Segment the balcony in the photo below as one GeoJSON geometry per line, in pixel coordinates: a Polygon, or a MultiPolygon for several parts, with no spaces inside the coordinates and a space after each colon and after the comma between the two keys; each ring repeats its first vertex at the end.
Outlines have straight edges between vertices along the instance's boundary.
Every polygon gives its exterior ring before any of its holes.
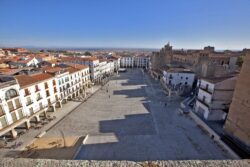
{"type": "Polygon", "coordinates": [[[48,105],[50,106],[54,104],[55,102],[56,104],[56,100],[52,100],[54,101],[48,101],[48,105]]]}
{"type": "Polygon", "coordinates": [[[21,104],[17,104],[19,105],[16,105],[16,109],[15,110],[19,109],[23,107],[21,104]]]}
{"type": "Polygon", "coordinates": [[[213,92],[213,90],[212,90],[207,87],[200,86],[199,88],[204,91],[210,94],[214,93],[213,92]]]}
{"type": "Polygon", "coordinates": [[[195,99],[204,105],[208,108],[209,108],[209,104],[204,100],[198,97],[195,99]]]}
{"type": "Polygon", "coordinates": [[[18,120],[15,112],[11,112],[11,116],[13,121],[13,123],[17,121],[18,120]]]}
{"type": "Polygon", "coordinates": [[[25,97],[30,96],[32,94],[29,92],[25,92],[24,98],[25,97]]]}
{"type": "Polygon", "coordinates": [[[6,119],[5,115],[4,115],[0,117],[0,121],[2,126],[2,129],[8,126],[8,123],[6,119]]]}
{"type": "Polygon", "coordinates": [[[35,91],[36,94],[38,92],[42,90],[38,88],[36,88],[35,91]]]}
{"type": "Polygon", "coordinates": [[[18,110],[17,113],[18,111],[19,119],[20,119],[24,117],[24,115],[22,111],[23,110],[18,110]]]}
{"type": "Polygon", "coordinates": [[[49,91],[46,91],[46,97],[49,97],[50,95],[49,91]]]}
{"type": "Polygon", "coordinates": [[[48,84],[46,83],[45,85],[45,89],[48,89],[48,84]]]}
{"type": "Polygon", "coordinates": [[[39,101],[43,98],[40,96],[35,99],[38,101],[39,101]]]}
{"type": "Polygon", "coordinates": [[[31,101],[27,101],[26,104],[26,106],[28,106],[34,103],[31,101]]]}
{"type": "Polygon", "coordinates": [[[40,111],[48,107],[48,105],[39,105],[39,111],[40,111]]]}

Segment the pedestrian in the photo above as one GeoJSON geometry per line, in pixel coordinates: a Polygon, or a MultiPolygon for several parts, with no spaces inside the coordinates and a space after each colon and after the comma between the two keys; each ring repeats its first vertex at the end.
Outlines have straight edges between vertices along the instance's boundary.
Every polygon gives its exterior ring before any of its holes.
{"type": "Polygon", "coordinates": [[[110,99],[110,94],[109,97],[110,99]]]}

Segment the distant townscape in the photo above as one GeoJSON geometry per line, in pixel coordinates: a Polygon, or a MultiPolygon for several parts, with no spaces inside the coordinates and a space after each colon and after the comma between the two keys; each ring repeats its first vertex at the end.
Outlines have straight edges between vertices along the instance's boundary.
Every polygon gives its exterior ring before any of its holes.
{"type": "MultiPolygon", "coordinates": [[[[84,51],[74,50],[55,50],[43,49],[34,51],[23,48],[0,48],[0,135],[1,139],[0,146],[5,150],[2,154],[6,156],[8,147],[20,151],[26,150],[21,157],[30,157],[35,156],[33,138],[40,138],[55,125],[75,108],[99,91],[103,93],[98,95],[107,94],[103,100],[115,98],[113,96],[118,95],[115,100],[120,98],[122,91],[116,90],[117,84],[123,86],[148,84],[148,88],[142,88],[147,97],[154,102],[145,107],[152,113],[164,110],[170,106],[171,110],[181,115],[189,115],[194,121],[208,136],[222,147],[232,157],[249,157],[250,151],[250,87],[250,50],[233,51],[227,50],[217,52],[213,46],[207,46],[202,49],[174,49],[169,43],[158,51],[144,50],[88,50],[84,51]],[[124,80],[129,76],[133,77],[131,83],[127,78],[128,83],[119,83],[119,77],[124,80]],[[159,95],[160,88],[156,87],[159,83],[164,93],[159,95]],[[76,101],[70,105],[66,104],[76,101]],[[165,96],[169,100],[164,100],[165,96]]],[[[97,155],[86,154],[82,149],[79,153],[74,150],[74,157],[68,158],[85,159],[88,155],[90,160],[97,155]]],[[[76,132],[80,126],[84,129],[84,125],[75,126],[71,123],[69,124],[76,132]]],[[[199,157],[196,153],[192,152],[186,159],[199,157]]],[[[130,155],[118,155],[117,160],[130,155]]],[[[114,110],[116,102],[113,102],[110,110],[114,110]]],[[[165,159],[164,154],[154,158],[165,159]]],[[[124,134],[126,130],[121,132],[117,130],[117,134],[124,134]]],[[[156,128],[157,135],[163,133],[156,128]]],[[[219,152],[217,148],[211,148],[211,153],[215,150],[219,152]]],[[[66,127],[63,135],[69,133],[66,127]]],[[[205,143],[203,143],[200,149],[205,149],[205,143]]],[[[176,119],[182,119],[179,115],[175,115],[176,119]]],[[[134,97],[140,97],[139,91],[134,97]]],[[[67,138],[66,142],[70,143],[71,139],[67,138]]],[[[227,156],[220,154],[222,159],[227,156]]],[[[133,95],[127,93],[127,98],[133,95]]],[[[185,124],[191,127],[191,122],[185,124]]],[[[145,129],[151,129],[146,124],[145,129]]],[[[187,137],[190,144],[193,141],[187,137]]],[[[131,104],[123,106],[129,108],[131,104]]],[[[148,135],[154,133],[144,132],[148,135]]],[[[143,160],[138,155],[138,160],[143,160]]],[[[95,101],[97,107],[99,102],[95,101]]],[[[89,141],[92,136],[88,136],[89,141]]],[[[207,139],[207,143],[212,144],[207,139]]],[[[136,132],[131,131],[132,135],[136,132]]]]}

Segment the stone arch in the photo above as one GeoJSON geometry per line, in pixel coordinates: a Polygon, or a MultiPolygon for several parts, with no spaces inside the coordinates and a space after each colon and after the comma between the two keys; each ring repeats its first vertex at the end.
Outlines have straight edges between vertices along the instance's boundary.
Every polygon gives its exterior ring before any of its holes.
{"type": "Polygon", "coordinates": [[[5,94],[5,99],[8,100],[13,98],[17,96],[18,96],[18,92],[14,89],[10,89],[6,91],[5,94]]]}

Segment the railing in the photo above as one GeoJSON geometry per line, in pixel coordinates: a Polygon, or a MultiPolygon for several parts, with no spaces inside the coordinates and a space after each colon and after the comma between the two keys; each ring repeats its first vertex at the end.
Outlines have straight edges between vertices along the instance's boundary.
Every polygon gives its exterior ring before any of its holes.
{"type": "Polygon", "coordinates": [[[38,92],[42,89],[37,88],[36,87],[35,92],[38,92]]]}
{"type": "Polygon", "coordinates": [[[18,120],[15,112],[11,112],[11,116],[13,121],[13,123],[17,121],[18,120]]]}
{"type": "Polygon", "coordinates": [[[209,104],[206,104],[208,103],[204,100],[199,98],[199,97],[195,98],[201,103],[207,107],[209,108],[209,104]]]}
{"type": "Polygon", "coordinates": [[[1,118],[0,116],[0,121],[3,129],[4,128],[7,126],[8,126],[8,124],[5,116],[4,114],[1,118]]]}
{"type": "Polygon", "coordinates": [[[17,113],[18,111],[19,119],[20,119],[24,117],[24,115],[22,111],[23,110],[18,110],[17,113]]]}
{"type": "Polygon", "coordinates": [[[40,95],[36,100],[38,101],[42,99],[42,97],[40,95]]]}
{"type": "Polygon", "coordinates": [[[210,94],[214,93],[213,92],[210,88],[209,90],[208,87],[205,88],[201,86],[199,88],[203,90],[204,91],[205,91],[210,94]]]}
{"type": "Polygon", "coordinates": [[[26,106],[28,106],[34,103],[32,101],[28,101],[26,104],[26,106]]]}
{"type": "Polygon", "coordinates": [[[16,109],[15,110],[23,107],[22,106],[21,104],[17,105],[16,104],[16,109]]]}
{"type": "Polygon", "coordinates": [[[29,92],[25,92],[25,96],[24,94],[25,97],[31,95],[31,93],[29,92]]]}

